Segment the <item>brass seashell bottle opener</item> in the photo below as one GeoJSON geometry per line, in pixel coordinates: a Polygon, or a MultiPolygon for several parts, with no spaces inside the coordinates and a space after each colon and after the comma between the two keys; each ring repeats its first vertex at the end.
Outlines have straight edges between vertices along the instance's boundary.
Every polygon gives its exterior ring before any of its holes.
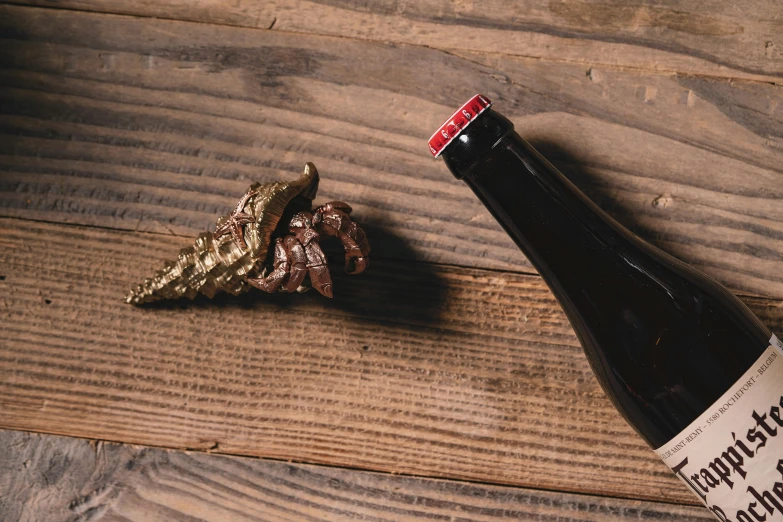
{"type": "Polygon", "coordinates": [[[323,236],[334,236],[341,241],[345,249],[345,268],[348,273],[358,274],[367,267],[370,247],[364,232],[349,216],[352,210],[348,204],[338,201],[330,202],[311,210],[320,180],[315,164],[307,162],[300,178],[292,182],[277,182],[251,185],[232,212],[218,219],[215,232],[204,232],[198,235],[193,245],[181,250],[177,259],[166,263],[164,268],[135,288],[125,298],[125,302],[136,305],[164,299],[193,298],[200,293],[210,297],[221,291],[237,295],[255,287],[267,292],[300,292],[309,289],[304,279],[309,275],[310,285],[323,295],[332,297],[332,282],[319,241],[323,236]]]}

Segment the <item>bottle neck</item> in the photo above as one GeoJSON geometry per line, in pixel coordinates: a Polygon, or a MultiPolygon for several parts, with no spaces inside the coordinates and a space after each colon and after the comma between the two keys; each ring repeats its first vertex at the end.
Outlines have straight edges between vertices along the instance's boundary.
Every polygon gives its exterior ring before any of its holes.
{"type": "Polygon", "coordinates": [[[601,275],[617,277],[615,258],[636,243],[630,233],[614,221],[587,198],[566,178],[513,130],[513,123],[493,110],[488,110],[463,130],[459,137],[444,150],[444,160],[452,173],[467,184],[485,205],[551,287],[557,296],[572,283],[581,292],[601,275]],[[614,248],[605,249],[609,242],[614,248]]]}
{"type": "Polygon", "coordinates": [[[502,115],[490,109],[488,109],[468,126],[443,152],[443,158],[448,168],[457,179],[463,179],[467,172],[489,154],[497,143],[514,130],[513,123],[502,115]]]}

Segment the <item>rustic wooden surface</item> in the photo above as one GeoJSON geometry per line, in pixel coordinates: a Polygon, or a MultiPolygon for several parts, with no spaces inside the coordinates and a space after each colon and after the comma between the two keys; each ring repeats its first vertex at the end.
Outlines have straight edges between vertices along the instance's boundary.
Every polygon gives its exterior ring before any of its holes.
{"type": "Polygon", "coordinates": [[[0,513],[5,514],[4,520],[26,522],[118,521],[126,522],[218,520],[223,521],[279,520],[296,521],[332,521],[355,520],[393,522],[403,520],[494,521],[499,519],[573,522],[624,521],[652,519],[670,522],[712,520],[708,512],[700,508],[667,504],[408,477],[306,465],[149,448],[0,430],[0,443],[14,451],[0,452],[0,513]]]}
{"type": "MultiPolygon", "coordinates": [[[[391,0],[372,2],[356,0],[272,0],[261,2],[214,0],[169,0],[165,2],[122,0],[57,0],[54,5],[66,8],[194,21],[301,33],[346,36],[364,40],[406,43],[450,51],[460,50],[538,58],[557,62],[617,66],[625,68],[779,82],[783,77],[783,19],[777,2],[754,0],[740,4],[726,0],[717,2],[689,1],[636,3],[623,1],[601,3],[582,0],[516,1],[512,5],[502,0],[421,0],[414,2],[391,0]]],[[[19,4],[53,6],[52,0],[10,0],[19,4]]]]}
{"type": "MultiPolygon", "coordinates": [[[[0,265],[11,268],[2,282],[6,310],[0,318],[0,328],[10,334],[0,361],[0,401],[3,426],[118,441],[350,466],[421,475],[440,476],[628,497],[691,501],[688,493],[618,415],[599,388],[558,305],[537,276],[374,260],[373,269],[360,278],[343,276],[335,280],[335,299],[328,302],[316,295],[268,297],[254,294],[143,308],[124,305],[120,299],[141,274],[152,272],[160,260],[137,252],[156,252],[164,258],[176,256],[179,246],[166,236],[2,219],[0,265]]],[[[771,304],[768,300],[750,299],[750,303],[763,316],[771,304]]]]}
{"type": "Polygon", "coordinates": [[[464,58],[425,47],[160,20],[5,6],[0,13],[0,32],[7,38],[0,51],[0,93],[4,116],[0,129],[8,138],[0,142],[0,210],[4,215],[134,230],[191,235],[212,225],[216,215],[232,205],[253,178],[263,181],[298,175],[304,161],[312,160],[332,183],[323,185],[322,196],[350,199],[369,226],[380,229],[375,255],[515,271],[528,266],[507,236],[463,185],[427,155],[425,140],[454,107],[476,91],[486,92],[527,137],[611,213],[648,239],[715,276],[735,289],[783,298],[783,207],[778,203],[783,196],[783,92],[776,85],[626,71],[481,53],[464,58]]]}
{"type": "Polygon", "coordinates": [[[656,503],[696,503],[614,411],[598,387],[558,306],[533,270],[472,195],[426,154],[425,139],[458,104],[477,91],[489,95],[522,133],[606,210],[648,240],[701,268],[734,289],[774,331],[783,331],[783,48],[781,11],[772,1],[743,4],[662,3],[520,2],[512,13],[504,2],[229,1],[19,0],[0,6],[0,324],[0,427],[178,449],[163,451],[1,431],[0,468],[28,470],[26,482],[0,482],[0,519],[63,520],[387,519],[686,519],[704,517],[700,509],[656,503]],[[234,204],[250,182],[292,178],[309,159],[324,175],[319,197],[350,200],[374,244],[372,270],[358,278],[337,276],[335,301],[308,296],[249,296],[131,308],[119,298],[234,204]],[[335,469],[208,455],[201,451],[335,465],[335,469]],[[400,478],[347,467],[451,479],[400,478]],[[465,480],[515,486],[470,485],[465,480]]]}

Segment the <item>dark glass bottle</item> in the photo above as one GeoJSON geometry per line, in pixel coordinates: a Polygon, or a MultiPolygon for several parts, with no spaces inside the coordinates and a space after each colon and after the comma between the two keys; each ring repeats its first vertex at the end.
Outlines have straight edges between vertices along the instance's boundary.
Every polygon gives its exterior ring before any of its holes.
{"type": "Polygon", "coordinates": [[[458,111],[429,141],[434,155],[441,153],[449,170],[471,188],[539,272],[563,308],[580,341],[602,387],[625,418],[653,448],[660,448],[682,432],[738,382],[770,347],[771,334],[740,300],[711,278],[635,236],[599,208],[514,131],[511,121],[489,108],[487,99],[477,95],[458,111]]]}

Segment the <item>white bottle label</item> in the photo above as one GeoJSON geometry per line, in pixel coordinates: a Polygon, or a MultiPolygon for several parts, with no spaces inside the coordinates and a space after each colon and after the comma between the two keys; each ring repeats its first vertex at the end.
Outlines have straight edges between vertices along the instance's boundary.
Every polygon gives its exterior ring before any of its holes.
{"type": "Polygon", "coordinates": [[[656,451],[663,460],[686,485],[695,492],[719,520],[735,522],[783,522],[783,343],[773,335],[768,348],[750,369],[717,401],[683,431],[656,451]]]}

